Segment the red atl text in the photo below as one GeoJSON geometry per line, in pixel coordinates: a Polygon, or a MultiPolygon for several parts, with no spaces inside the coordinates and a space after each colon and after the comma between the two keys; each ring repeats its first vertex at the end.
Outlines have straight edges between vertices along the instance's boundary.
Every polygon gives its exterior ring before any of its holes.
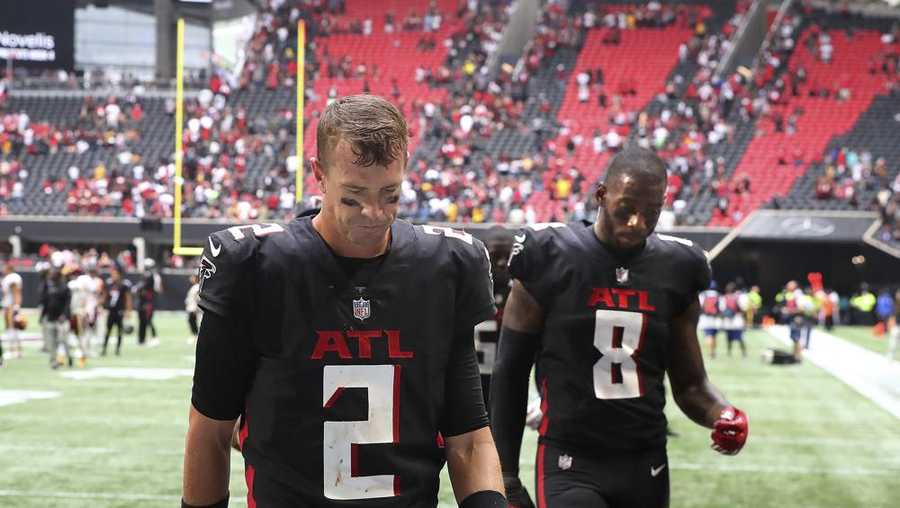
{"type": "Polygon", "coordinates": [[[310,359],[322,359],[327,353],[335,353],[341,359],[353,359],[354,357],[348,346],[348,340],[355,340],[357,344],[357,359],[371,359],[373,343],[380,344],[385,336],[389,359],[411,359],[415,354],[411,351],[404,351],[401,347],[399,330],[350,330],[345,332],[338,330],[326,330],[317,332],[317,341],[310,359]]]}
{"type": "Polygon", "coordinates": [[[643,290],[616,288],[593,288],[589,299],[588,306],[593,308],[601,304],[607,308],[615,308],[625,310],[631,310],[636,309],[640,311],[655,311],[656,307],[649,303],[649,296],[647,291],[643,290]]]}

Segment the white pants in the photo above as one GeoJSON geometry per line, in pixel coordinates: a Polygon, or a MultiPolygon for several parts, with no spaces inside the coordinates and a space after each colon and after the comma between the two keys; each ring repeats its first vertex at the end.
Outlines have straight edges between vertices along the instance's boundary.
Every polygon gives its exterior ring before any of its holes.
{"type": "Polygon", "coordinates": [[[888,334],[888,347],[887,354],[888,358],[893,359],[899,342],[900,342],[900,324],[896,324],[888,334]]]}

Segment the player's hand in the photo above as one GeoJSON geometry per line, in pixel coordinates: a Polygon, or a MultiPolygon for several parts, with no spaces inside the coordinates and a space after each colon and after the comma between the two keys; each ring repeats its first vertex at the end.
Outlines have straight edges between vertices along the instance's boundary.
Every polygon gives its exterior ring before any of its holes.
{"type": "Polygon", "coordinates": [[[711,436],[713,442],[711,447],[718,452],[727,455],[735,455],[741,450],[745,443],[749,432],[749,421],[747,415],[740,410],[732,406],[728,406],[721,413],[719,419],[714,422],[714,429],[711,436]]]}
{"type": "Polygon", "coordinates": [[[504,486],[506,493],[506,497],[508,501],[509,508],[536,508],[529,494],[517,476],[508,476],[504,475],[504,486]]]}
{"type": "Polygon", "coordinates": [[[540,427],[543,417],[543,413],[541,410],[541,399],[538,398],[528,403],[525,422],[526,426],[536,431],[540,427]]]}

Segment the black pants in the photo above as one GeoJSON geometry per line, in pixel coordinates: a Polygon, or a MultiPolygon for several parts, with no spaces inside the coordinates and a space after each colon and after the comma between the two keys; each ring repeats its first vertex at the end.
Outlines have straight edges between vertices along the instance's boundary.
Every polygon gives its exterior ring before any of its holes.
{"type": "Polygon", "coordinates": [[[104,339],[102,352],[105,354],[107,350],[108,343],[112,330],[113,326],[117,327],[117,337],[116,352],[119,353],[121,348],[123,333],[123,313],[119,311],[110,309],[108,312],[106,324],[106,331],[104,339]]]}
{"type": "Polygon", "coordinates": [[[144,344],[146,339],[146,334],[148,327],[150,328],[152,337],[156,338],[156,331],[152,321],[154,311],[152,307],[144,307],[139,313],[138,344],[144,344]]]}
{"type": "Polygon", "coordinates": [[[188,312],[188,322],[190,329],[192,335],[196,337],[199,333],[199,329],[197,321],[197,312],[188,312]]]}
{"type": "Polygon", "coordinates": [[[669,481],[667,455],[664,448],[639,451],[611,451],[600,456],[582,455],[579,451],[559,448],[543,441],[538,447],[536,475],[536,508],[568,508],[581,507],[604,508],[665,508],[669,506],[669,481]]]}

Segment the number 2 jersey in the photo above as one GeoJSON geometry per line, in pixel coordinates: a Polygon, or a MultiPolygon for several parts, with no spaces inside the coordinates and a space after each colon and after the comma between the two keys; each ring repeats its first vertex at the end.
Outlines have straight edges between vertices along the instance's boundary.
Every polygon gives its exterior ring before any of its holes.
{"type": "Polygon", "coordinates": [[[241,436],[250,498],[258,508],[324,506],[359,507],[435,507],[439,473],[444,463],[443,437],[458,435],[487,426],[472,338],[474,325],[494,316],[489,262],[483,244],[466,233],[396,221],[388,254],[366,262],[360,271],[352,275],[314,229],[311,217],[301,217],[288,224],[232,228],[210,235],[201,260],[200,307],[229,321],[235,332],[227,337],[199,337],[192,403],[197,410],[212,419],[227,420],[242,416],[241,436]]]}
{"type": "Polygon", "coordinates": [[[516,236],[509,267],[511,277],[518,279],[545,311],[545,323],[540,342],[536,371],[544,415],[539,431],[541,439],[588,452],[614,449],[635,450],[663,446],[666,441],[665,395],[663,384],[669,349],[674,346],[670,326],[671,320],[697,301],[697,293],[708,286],[710,271],[704,252],[687,240],[659,234],[650,235],[643,250],[625,257],[619,256],[598,240],[591,225],[584,223],[569,225],[550,223],[525,229],[516,236]]]}

